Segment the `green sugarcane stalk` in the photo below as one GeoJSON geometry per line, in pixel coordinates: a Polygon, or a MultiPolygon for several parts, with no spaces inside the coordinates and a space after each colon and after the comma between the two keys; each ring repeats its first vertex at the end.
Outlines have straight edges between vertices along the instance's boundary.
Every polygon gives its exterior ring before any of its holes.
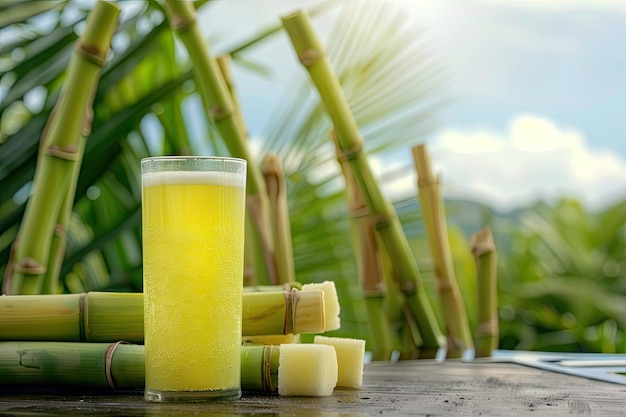
{"type": "Polygon", "coordinates": [[[295,281],[295,273],[289,211],[287,200],[287,192],[285,183],[283,167],[277,155],[269,152],[263,160],[262,171],[264,177],[269,203],[270,221],[272,228],[273,240],[278,282],[282,284],[295,281]]]}
{"type": "MultiPolygon", "coordinates": [[[[424,345],[417,323],[409,305],[409,300],[398,287],[398,272],[389,258],[384,252],[382,253],[383,279],[386,290],[384,304],[385,311],[394,332],[393,346],[393,350],[399,352],[399,359],[414,359],[420,357],[420,347],[424,345]]],[[[380,247],[380,237],[376,236],[380,247]]]]}
{"type": "MultiPolygon", "coordinates": [[[[80,163],[75,161],[71,169],[71,175],[70,184],[75,184],[70,187],[65,195],[59,214],[59,219],[56,224],[51,243],[49,260],[47,269],[43,284],[43,292],[47,294],[54,294],[60,292],[59,279],[65,253],[67,246],[67,228],[69,225],[72,213],[75,194],[75,186],[78,180],[80,169],[80,163]]],[[[82,132],[78,140],[76,153],[77,161],[81,161],[84,153],[88,132],[82,132]]],[[[92,118],[92,112],[90,108],[86,119],[85,128],[90,129],[92,118]]]]}
{"type": "Polygon", "coordinates": [[[243,391],[252,391],[270,393],[278,392],[278,370],[280,355],[280,347],[268,345],[262,346],[257,346],[243,345],[241,353],[241,383],[243,391]]]}
{"type": "MultiPolygon", "coordinates": [[[[78,42],[69,65],[66,81],[63,90],[41,138],[42,145],[33,183],[33,193],[26,206],[24,217],[12,250],[12,256],[4,277],[4,292],[11,294],[35,294],[57,288],[58,276],[49,275],[44,289],[44,281],[49,267],[54,229],[67,227],[63,222],[69,219],[67,204],[72,204],[76,181],[76,177],[73,173],[80,161],[81,136],[87,136],[90,126],[93,97],[119,15],[119,7],[114,3],[99,1],[88,16],[85,29],[78,42]]],[[[63,244],[55,244],[55,250],[62,248],[63,244]]],[[[58,272],[59,268],[55,265],[51,270],[58,272]]],[[[52,256],[61,256],[57,250],[52,256]]]]}
{"type": "MultiPolygon", "coordinates": [[[[248,286],[253,286],[256,281],[254,263],[262,265],[265,259],[265,252],[261,246],[259,239],[254,240],[253,235],[255,226],[249,214],[246,217],[244,239],[244,265],[243,282],[244,288],[248,286]],[[256,240],[260,244],[255,244],[256,240]]],[[[217,63],[223,79],[226,85],[233,103],[234,116],[240,131],[246,139],[248,137],[247,128],[241,110],[236,92],[230,67],[231,58],[228,54],[217,58],[217,63]]],[[[262,277],[258,281],[269,282],[269,277],[262,277]]]]}
{"type": "Polygon", "coordinates": [[[217,57],[217,63],[222,77],[232,100],[234,112],[234,117],[235,117],[240,131],[246,139],[248,137],[247,127],[241,109],[237,93],[235,87],[232,73],[230,69],[231,58],[230,55],[224,55],[217,57]]]}
{"type": "Polygon", "coordinates": [[[210,120],[215,124],[232,156],[242,158],[248,161],[246,192],[247,212],[254,226],[250,234],[256,246],[261,248],[262,256],[255,257],[255,280],[257,284],[277,284],[278,282],[269,218],[268,203],[262,176],[260,169],[254,160],[246,139],[244,127],[240,126],[242,119],[237,117],[232,98],[215,58],[211,55],[196,21],[196,14],[193,3],[189,1],[165,0],[166,10],[170,25],[186,48],[192,61],[196,85],[210,120]]]}
{"type": "Polygon", "coordinates": [[[395,268],[399,271],[397,275],[398,280],[397,284],[406,297],[423,339],[422,353],[424,357],[436,355],[438,349],[445,347],[446,341],[440,330],[431,306],[422,284],[418,267],[394,208],[384,197],[376,180],[368,164],[366,155],[363,149],[363,141],[356,122],[341,88],[339,81],[311,25],[308,15],[304,10],[282,17],[283,26],[287,32],[299,60],[308,72],[319,93],[328,115],[332,119],[339,148],[352,167],[357,182],[364,196],[367,205],[375,219],[374,223],[386,253],[392,261],[395,268]]]}
{"type": "Polygon", "coordinates": [[[418,186],[421,209],[435,274],[436,286],[445,323],[448,346],[447,354],[449,358],[460,358],[467,354],[472,354],[474,349],[472,337],[463,298],[456,278],[451,250],[448,238],[448,232],[443,200],[441,196],[439,181],[432,171],[430,159],[424,144],[411,148],[418,177],[418,186]]]}
{"type": "MultiPolygon", "coordinates": [[[[0,387],[4,385],[13,387],[22,386],[86,387],[101,389],[143,389],[145,385],[145,347],[141,345],[134,345],[117,342],[113,343],[43,342],[25,342],[0,342],[0,387]]],[[[279,346],[241,346],[241,390],[272,393],[277,391],[278,382],[279,346]]]]}
{"type": "Polygon", "coordinates": [[[373,222],[362,193],[357,184],[349,162],[344,158],[337,144],[336,137],[332,134],[338,160],[344,177],[349,214],[351,218],[352,238],[367,315],[372,345],[372,360],[389,360],[395,345],[399,343],[394,335],[388,315],[385,310],[385,288],[383,276],[384,271],[382,256],[376,239],[375,228],[373,222]]]}
{"type": "MultiPolygon", "coordinates": [[[[7,296],[0,297],[0,340],[33,340],[46,341],[109,342],[123,340],[134,343],[142,343],[144,334],[143,293],[120,293],[90,292],[79,294],[7,296]]],[[[264,335],[279,335],[293,333],[319,333],[325,331],[325,307],[323,291],[319,290],[299,291],[294,289],[290,291],[252,292],[243,294],[242,307],[242,332],[243,336],[264,335]]]]}
{"type": "Polygon", "coordinates": [[[477,278],[477,324],[475,345],[476,347],[476,357],[489,357],[498,347],[499,336],[498,313],[497,282],[497,264],[495,243],[489,226],[481,230],[472,236],[471,248],[475,263],[477,278]]]}

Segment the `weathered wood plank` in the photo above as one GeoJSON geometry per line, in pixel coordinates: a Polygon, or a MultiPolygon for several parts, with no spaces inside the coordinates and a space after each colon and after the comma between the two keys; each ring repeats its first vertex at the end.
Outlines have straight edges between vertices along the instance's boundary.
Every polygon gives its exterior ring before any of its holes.
{"type": "Polygon", "coordinates": [[[394,364],[378,363],[366,365],[363,388],[359,390],[335,390],[334,396],[318,398],[291,398],[274,395],[246,395],[240,400],[228,402],[197,404],[152,404],[143,402],[142,392],[72,392],[53,390],[26,390],[14,388],[0,388],[0,415],[14,414],[79,415],[195,415],[200,416],[217,415],[221,416],[258,414],[263,415],[324,416],[328,415],[351,416],[379,415],[400,416],[491,415],[512,416],[531,412],[535,415],[621,415],[626,409],[626,386],[589,380],[507,363],[465,363],[454,361],[439,363],[428,361],[412,361],[394,364]]]}

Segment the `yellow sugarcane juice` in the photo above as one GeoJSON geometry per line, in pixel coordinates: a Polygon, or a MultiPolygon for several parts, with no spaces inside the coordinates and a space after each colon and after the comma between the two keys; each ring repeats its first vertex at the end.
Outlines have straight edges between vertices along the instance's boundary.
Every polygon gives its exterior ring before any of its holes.
{"type": "Polygon", "coordinates": [[[143,245],[145,375],[145,398],[149,401],[191,401],[240,396],[240,362],[244,227],[245,182],[246,168],[245,161],[233,158],[159,157],[142,160],[142,223],[143,245]]]}

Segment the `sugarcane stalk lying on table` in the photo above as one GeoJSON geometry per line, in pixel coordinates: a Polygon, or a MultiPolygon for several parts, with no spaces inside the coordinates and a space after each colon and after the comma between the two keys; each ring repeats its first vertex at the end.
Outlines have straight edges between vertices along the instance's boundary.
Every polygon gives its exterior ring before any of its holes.
{"type": "MultiPolygon", "coordinates": [[[[82,342],[114,342],[120,340],[135,343],[143,343],[143,293],[134,293],[91,292],[79,294],[17,296],[0,296],[0,340],[22,340],[82,342]]],[[[290,291],[282,291],[243,293],[243,313],[242,336],[295,334],[304,333],[320,333],[330,329],[325,327],[326,305],[323,291],[316,289],[301,291],[294,289],[290,291]]]]}
{"type": "MultiPolygon", "coordinates": [[[[144,387],[145,364],[144,355],[145,349],[143,345],[117,343],[43,342],[0,342],[0,385],[9,385],[13,387],[21,385],[37,386],[74,387],[125,389],[136,389],[144,387]]],[[[277,390],[277,374],[279,355],[277,346],[242,346],[241,365],[242,389],[256,391],[273,392],[277,390]]]]}
{"type": "MultiPolygon", "coordinates": [[[[3,385],[12,387],[23,386],[38,387],[43,386],[130,390],[143,388],[145,383],[145,349],[143,345],[134,345],[121,343],[41,342],[28,341],[24,342],[0,342],[0,390],[3,385]]],[[[277,392],[282,395],[317,396],[330,395],[335,387],[359,388],[362,384],[364,341],[355,339],[325,338],[315,344],[242,346],[241,355],[241,386],[244,391],[277,392]],[[304,372],[308,378],[301,378],[304,372]],[[346,385],[341,385],[342,381],[347,381],[346,385]]]]}

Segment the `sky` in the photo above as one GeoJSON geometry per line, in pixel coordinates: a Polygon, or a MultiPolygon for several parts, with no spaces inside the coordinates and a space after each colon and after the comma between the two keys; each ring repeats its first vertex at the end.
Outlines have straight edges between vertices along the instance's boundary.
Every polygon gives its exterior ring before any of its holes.
{"type": "MultiPolygon", "coordinates": [[[[445,196],[473,199],[505,211],[527,206],[538,200],[550,202],[565,196],[578,198],[591,210],[601,209],[626,196],[626,142],[622,140],[626,125],[626,49],[621,46],[626,38],[626,2],[617,0],[385,0],[393,7],[401,8],[418,25],[423,27],[428,44],[448,73],[447,93],[451,98],[450,103],[436,115],[437,127],[424,139],[436,170],[441,177],[445,196]]],[[[253,3],[240,0],[218,3],[204,11],[219,19],[205,15],[207,34],[230,33],[228,40],[216,38],[217,51],[237,41],[253,34],[260,28],[277,23],[280,16],[297,8],[306,7],[314,1],[259,0],[253,3]]],[[[279,96],[281,76],[262,80],[243,71],[235,71],[235,80],[241,93],[242,107],[252,135],[261,135],[270,111],[279,96]]],[[[411,171],[389,186],[387,192],[392,195],[414,193],[415,179],[411,171]]],[[[279,47],[260,48],[264,59],[281,69],[284,43],[279,47]]],[[[326,23],[315,20],[316,29],[324,33],[326,23]]],[[[384,164],[373,160],[374,168],[384,164]]]]}
{"type": "Polygon", "coordinates": [[[431,40],[452,73],[452,89],[457,99],[441,113],[441,129],[429,140],[432,157],[437,163],[450,193],[477,195],[499,208],[510,210],[538,199],[550,201],[565,195],[578,197],[590,208],[597,209],[625,197],[626,191],[626,144],[622,139],[626,130],[626,119],[622,113],[626,107],[626,53],[617,46],[626,31],[626,3],[618,1],[473,1],[444,1],[433,3],[431,14],[423,19],[430,31],[431,40]]]}

